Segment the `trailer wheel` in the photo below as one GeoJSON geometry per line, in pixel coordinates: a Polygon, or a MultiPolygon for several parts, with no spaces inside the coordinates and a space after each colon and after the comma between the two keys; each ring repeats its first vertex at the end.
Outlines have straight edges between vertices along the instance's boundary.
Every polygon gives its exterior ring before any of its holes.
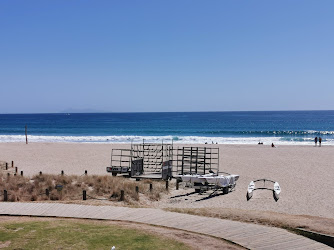
{"type": "Polygon", "coordinates": [[[228,185],[227,187],[224,187],[223,190],[223,194],[228,194],[229,190],[229,189],[228,185]]]}
{"type": "Polygon", "coordinates": [[[112,176],[117,176],[117,173],[112,173],[112,176]]]}

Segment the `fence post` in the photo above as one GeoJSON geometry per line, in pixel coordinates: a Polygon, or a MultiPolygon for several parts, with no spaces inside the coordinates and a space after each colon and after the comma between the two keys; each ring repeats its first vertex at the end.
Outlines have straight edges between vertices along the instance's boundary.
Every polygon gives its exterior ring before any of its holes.
{"type": "Polygon", "coordinates": [[[85,174],[86,176],[88,172],[86,171],[88,170],[85,170],[85,174]]]}
{"type": "Polygon", "coordinates": [[[4,201],[8,201],[8,195],[7,190],[4,190],[4,201]]]}
{"type": "Polygon", "coordinates": [[[14,166],[14,161],[12,161],[12,169],[14,166]]]}
{"type": "Polygon", "coordinates": [[[47,197],[49,198],[49,189],[46,189],[45,192],[47,197]]]}
{"type": "Polygon", "coordinates": [[[121,192],[120,201],[124,201],[124,190],[121,190],[121,192]]]}
{"type": "Polygon", "coordinates": [[[150,184],[150,189],[151,193],[153,189],[153,184],[151,182],[150,184]]]}
{"type": "Polygon", "coordinates": [[[6,170],[8,170],[8,163],[6,161],[6,170]]]}
{"type": "Polygon", "coordinates": [[[179,190],[179,180],[177,178],[176,183],[176,190],[179,190]]]}
{"type": "Polygon", "coordinates": [[[21,176],[23,176],[23,171],[21,171],[21,176]]]}
{"type": "Polygon", "coordinates": [[[169,184],[168,179],[166,182],[166,190],[168,190],[169,184]]]}
{"type": "Polygon", "coordinates": [[[27,125],[25,125],[25,134],[26,140],[26,144],[28,144],[27,131],[27,125]]]}
{"type": "Polygon", "coordinates": [[[15,173],[19,172],[18,171],[18,168],[16,166],[15,168],[15,173]]]}
{"type": "Polygon", "coordinates": [[[86,190],[83,190],[83,200],[86,200],[87,199],[86,194],[86,190]]]}

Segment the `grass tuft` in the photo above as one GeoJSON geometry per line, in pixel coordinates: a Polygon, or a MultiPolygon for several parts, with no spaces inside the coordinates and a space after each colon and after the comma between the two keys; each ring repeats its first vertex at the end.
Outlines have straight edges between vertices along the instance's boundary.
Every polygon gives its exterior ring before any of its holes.
{"type": "Polygon", "coordinates": [[[107,200],[116,202],[120,200],[121,194],[121,190],[124,190],[124,202],[133,205],[138,203],[141,197],[150,201],[156,201],[160,200],[161,194],[165,194],[169,192],[165,189],[165,182],[161,181],[154,181],[152,192],[149,189],[150,182],[146,181],[137,182],[131,179],[120,177],[90,175],[78,176],[74,175],[68,176],[42,174],[44,175],[36,175],[31,178],[18,175],[16,176],[12,175],[8,177],[7,174],[0,171],[0,195],[4,190],[8,190],[8,200],[12,202],[21,201],[27,201],[60,200],[65,201],[82,200],[82,194],[83,190],[86,190],[88,200],[93,198],[107,200]],[[57,190],[56,185],[62,185],[62,190],[57,190]],[[49,189],[49,197],[46,196],[46,189],[49,189]],[[139,193],[136,192],[136,185],[139,189],[139,193]]]}

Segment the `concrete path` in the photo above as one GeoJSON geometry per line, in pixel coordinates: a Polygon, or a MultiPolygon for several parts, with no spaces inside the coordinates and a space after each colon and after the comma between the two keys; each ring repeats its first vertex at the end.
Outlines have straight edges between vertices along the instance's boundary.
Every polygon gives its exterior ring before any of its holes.
{"type": "Polygon", "coordinates": [[[212,236],[228,240],[250,249],[268,249],[272,250],[277,249],[331,249],[330,247],[299,235],[294,234],[282,229],[253,224],[239,222],[199,216],[164,211],[159,209],[143,208],[135,208],[104,206],[96,206],[69,204],[45,203],[38,203],[0,202],[0,215],[18,215],[73,218],[98,219],[123,221],[136,222],[178,229],[212,236]]]}

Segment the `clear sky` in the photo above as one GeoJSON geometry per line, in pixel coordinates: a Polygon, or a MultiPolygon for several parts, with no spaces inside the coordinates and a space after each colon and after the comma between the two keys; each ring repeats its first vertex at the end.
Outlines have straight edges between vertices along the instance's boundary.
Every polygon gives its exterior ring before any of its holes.
{"type": "Polygon", "coordinates": [[[301,110],[334,109],[334,0],[241,1],[231,0],[204,1],[190,0],[144,0],[130,1],[124,0],[92,1],[56,0],[50,1],[0,0],[0,113],[27,113],[77,111],[135,112],[148,111],[227,111],[250,110],[301,110]]]}

